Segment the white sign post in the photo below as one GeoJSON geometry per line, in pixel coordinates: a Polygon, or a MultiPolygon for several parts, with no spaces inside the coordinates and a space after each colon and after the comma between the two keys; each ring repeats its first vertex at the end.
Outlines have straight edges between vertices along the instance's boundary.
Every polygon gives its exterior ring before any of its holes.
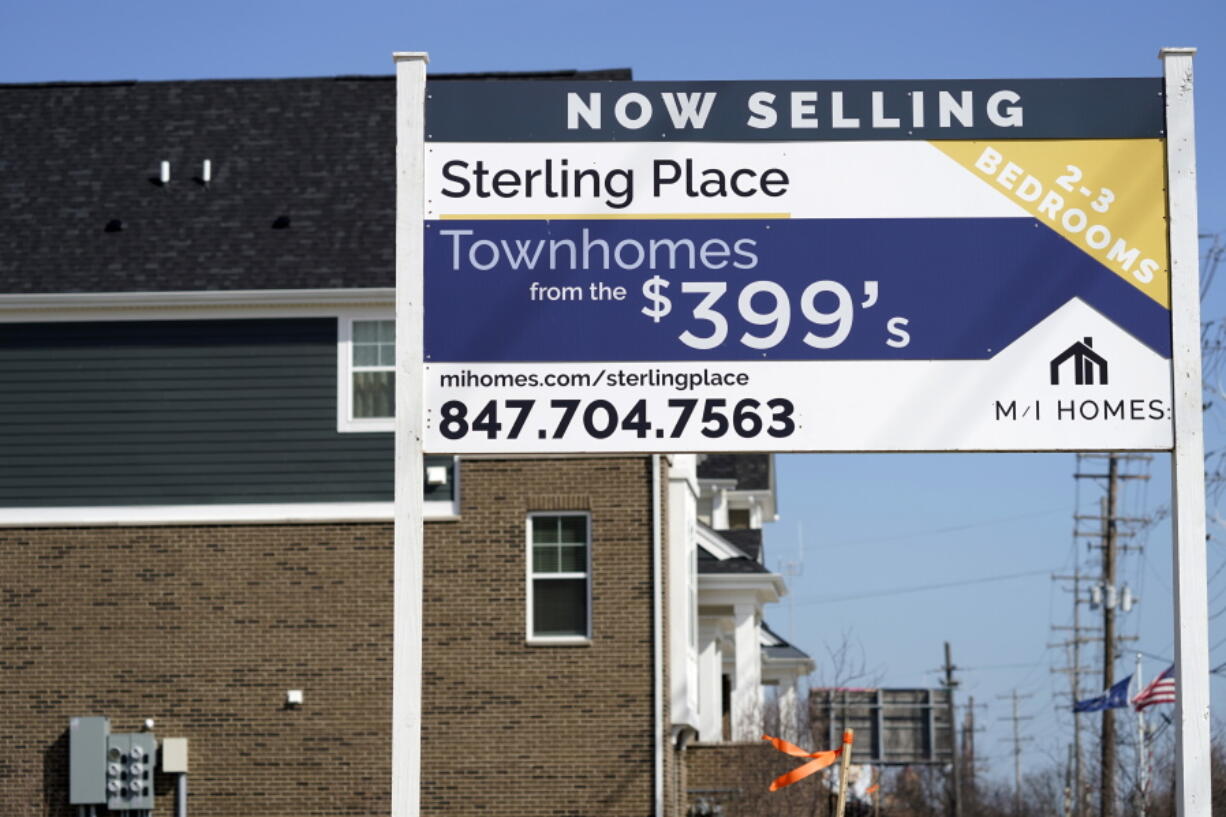
{"type": "Polygon", "coordinates": [[[397,98],[396,199],[396,321],[395,440],[393,665],[392,672],[392,813],[393,817],[417,817],[420,810],[422,691],[423,500],[422,407],[421,395],[423,302],[422,297],[423,266],[422,237],[425,86],[427,57],[425,53],[395,53],[397,98]]]}
{"type": "Polygon", "coordinates": [[[1175,441],[1172,457],[1173,554],[1177,734],[1176,804],[1179,817],[1208,817],[1211,811],[1210,728],[1204,473],[1198,232],[1193,99],[1193,48],[1174,48],[1162,50],[1166,100],[1169,231],[1173,322],[1175,441]]]}

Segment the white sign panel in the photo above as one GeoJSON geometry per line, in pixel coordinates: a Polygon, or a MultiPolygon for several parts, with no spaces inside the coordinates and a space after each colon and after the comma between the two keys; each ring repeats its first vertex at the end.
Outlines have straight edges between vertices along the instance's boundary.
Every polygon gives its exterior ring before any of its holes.
{"type": "Polygon", "coordinates": [[[446,83],[431,92],[425,174],[425,448],[432,452],[884,451],[1168,449],[1172,446],[1171,347],[1160,104],[1157,79],[1086,82],[946,83],[915,89],[898,84],[690,84],[681,89],[642,83],[522,84],[446,83]],[[498,115],[514,110],[513,123],[501,128],[498,115]],[[1056,115],[1073,106],[1083,118],[1056,115]]]}

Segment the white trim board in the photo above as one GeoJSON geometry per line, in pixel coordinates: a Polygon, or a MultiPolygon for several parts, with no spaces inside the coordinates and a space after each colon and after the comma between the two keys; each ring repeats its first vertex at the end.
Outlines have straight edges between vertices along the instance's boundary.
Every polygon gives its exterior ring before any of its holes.
{"type": "MultiPolygon", "coordinates": [[[[336,502],[332,503],[310,503],[116,506],[0,508],[0,528],[31,527],[134,526],[216,524],[300,524],[374,522],[392,522],[394,515],[393,502],[336,502]]],[[[424,518],[433,521],[446,521],[458,519],[458,504],[453,502],[423,502],[424,518]]]]}
{"type": "Polygon", "coordinates": [[[0,322],[46,322],[182,319],[187,315],[206,315],[210,318],[309,317],[330,317],[342,312],[352,315],[368,311],[389,312],[394,304],[394,290],[390,288],[363,288],[357,289],[200,291],[37,294],[0,294],[0,322]]]}

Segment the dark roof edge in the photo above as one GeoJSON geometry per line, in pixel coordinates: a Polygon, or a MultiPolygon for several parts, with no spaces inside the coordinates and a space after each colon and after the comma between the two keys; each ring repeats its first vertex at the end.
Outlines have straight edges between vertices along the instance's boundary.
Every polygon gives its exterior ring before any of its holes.
{"type": "Polygon", "coordinates": [[[447,74],[428,74],[427,80],[473,80],[488,79],[499,80],[514,79],[537,80],[580,80],[584,79],[607,80],[632,80],[632,68],[622,68],[587,70],[573,70],[525,72],[508,71],[504,72],[455,73],[447,74]]]}
{"type": "MultiPolygon", "coordinates": [[[[12,83],[0,82],[0,90],[90,87],[120,87],[143,85],[202,83],[236,83],[328,80],[354,82],[377,81],[392,81],[396,76],[392,73],[375,75],[355,74],[308,76],[214,78],[145,80],[127,79],[84,81],[67,80],[25,83],[12,83]]],[[[427,80],[580,80],[587,79],[632,80],[632,68],[613,68],[590,70],[566,69],[551,71],[513,71],[428,74],[427,80]]]]}
{"type": "Polygon", "coordinates": [[[763,620],[760,625],[765,630],[773,637],[781,643],[771,649],[791,650],[809,659],[813,658],[805,651],[781,636],[774,630],[763,620]]]}

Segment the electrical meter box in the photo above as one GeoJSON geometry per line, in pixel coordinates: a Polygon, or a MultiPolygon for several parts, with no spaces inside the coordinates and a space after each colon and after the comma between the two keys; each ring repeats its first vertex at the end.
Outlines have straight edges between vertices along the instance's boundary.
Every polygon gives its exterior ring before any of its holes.
{"type": "Polygon", "coordinates": [[[74,717],[69,720],[69,801],[71,805],[86,805],[105,804],[109,811],[151,811],[154,807],[154,770],[157,757],[157,738],[151,733],[109,734],[109,720],[104,717],[74,717]]]}
{"type": "Polygon", "coordinates": [[[69,801],[71,805],[87,805],[106,803],[106,756],[109,721],[104,717],[72,717],[69,722],[69,801]]]}
{"type": "Polygon", "coordinates": [[[154,809],[154,770],[157,748],[156,738],[151,733],[129,733],[108,735],[106,749],[106,805],[109,811],[150,810],[154,809]]]}

